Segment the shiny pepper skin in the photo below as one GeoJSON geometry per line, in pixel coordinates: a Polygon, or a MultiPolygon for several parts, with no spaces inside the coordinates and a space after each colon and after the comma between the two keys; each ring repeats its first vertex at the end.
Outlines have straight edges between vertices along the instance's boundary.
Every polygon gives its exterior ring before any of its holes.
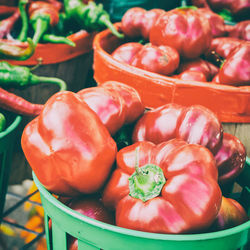
{"type": "Polygon", "coordinates": [[[209,48],[212,37],[212,33],[210,25],[208,19],[200,15],[198,11],[191,8],[185,7],[187,8],[177,8],[166,12],[160,16],[157,20],[155,24],[150,31],[149,41],[154,45],[165,45],[170,46],[176,49],[179,53],[181,57],[189,59],[196,58],[202,54],[209,48]]]}
{"type": "Polygon", "coordinates": [[[141,100],[140,96],[134,88],[116,81],[108,81],[96,87],[82,89],[77,93],[83,101],[87,103],[90,108],[96,113],[108,130],[112,136],[125,124],[131,123],[138,119],[142,115],[144,111],[144,107],[141,100]]]}
{"type": "Polygon", "coordinates": [[[223,196],[222,199],[221,207],[218,214],[209,231],[216,231],[228,229],[239,225],[245,222],[249,219],[245,210],[241,205],[240,203],[233,199],[229,198],[227,198],[223,196]]]}
{"type": "Polygon", "coordinates": [[[99,118],[77,94],[67,91],[62,91],[52,96],[46,103],[40,115],[26,125],[22,135],[21,142],[22,148],[28,162],[41,183],[44,185],[46,189],[54,193],[64,196],[74,196],[83,193],[91,193],[95,192],[101,188],[109,174],[115,159],[117,148],[115,141],[112,139],[108,131],[99,118]]]}
{"type": "Polygon", "coordinates": [[[112,55],[112,57],[121,62],[128,63],[126,64],[131,64],[132,61],[134,57],[143,47],[144,46],[140,43],[134,42],[131,42],[123,44],[114,50],[111,55],[112,55]]]}
{"type": "Polygon", "coordinates": [[[174,48],[167,46],[156,46],[149,44],[147,44],[139,51],[137,53],[133,58],[132,62],[131,60],[131,65],[148,71],[164,75],[170,75],[178,68],[180,60],[178,52],[174,48]]]}
{"type": "Polygon", "coordinates": [[[128,37],[134,38],[138,37],[142,37],[146,40],[150,39],[149,38],[149,34],[151,29],[160,15],[164,13],[165,11],[161,9],[152,9],[148,11],[140,7],[133,7],[135,8],[130,8],[123,16],[122,20],[121,21],[121,28],[124,34],[128,37]]]}
{"type": "Polygon", "coordinates": [[[219,72],[219,82],[222,84],[230,85],[235,86],[243,86],[250,85],[250,42],[243,42],[245,43],[241,44],[232,51],[229,55],[226,60],[223,64],[219,72]]]}
{"type": "Polygon", "coordinates": [[[222,139],[222,126],[215,114],[205,107],[197,105],[193,105],[188,107],[184,107],[178,104],[170,103],[147,112],[139,119],[135,126],[133,133],[133,140],[134,142],[146,140],[157,144],[174,138],[182,139],[188,142],[202,145],[208,148],[213,152],[217,151],[222,139]]]}
{"type": "Polygon", "coordinates": [[[105,205],[116,210],[116,225],[136,230],[157,233],[170,233],[174,234],[181,233],[199,232],[209,227],[217,215],[221,204],[221,192],[217,180],[217,171],[213,156],[209,150],[200,145],[188,144],[182,140],[175,139],[156,145],[147,141],[138,142],[134,144],[124,148],[117,153],[117,167],[114,171],[103,193],[103,201],[105,205]],[[153,164],[161,168],[166,179],[166,183],[163,186],[159,195],[144,202],[141,199],[132,197],[130,194],[129,178],[135,172],[136,158],[138,162],[139,169],[148,164],[153,164]],[[136,155],[136,148],[140,152],[136,155]]]}

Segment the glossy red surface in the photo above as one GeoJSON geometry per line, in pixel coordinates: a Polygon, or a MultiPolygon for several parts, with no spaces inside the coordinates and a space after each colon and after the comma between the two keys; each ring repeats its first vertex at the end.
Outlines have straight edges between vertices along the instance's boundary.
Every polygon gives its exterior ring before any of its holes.
{"type": "MultiPolygon", "coordinates": [[[[111,56],[112,51],[124,42],[113,36],[110,31],[106,30],[96,35],[93,43],[94,49],[94,77],[98,84],[101,84],[108,80],[113,80],[122,82],[135,88],[141,96],[143,102],[146,107],[153,108],[158,107],[167,103],[172,102],[186,106],[194,104],[200,104],[210,109],[217,114],[217,115],[222,122],[245,123],[250,123],[250,86],[238,87],[230,86],[209,82],[187,81],[164,76],[134,67],[118,61],[111,56]]],[[[120,24],[115,24],[119,27],[120,24]]]]}

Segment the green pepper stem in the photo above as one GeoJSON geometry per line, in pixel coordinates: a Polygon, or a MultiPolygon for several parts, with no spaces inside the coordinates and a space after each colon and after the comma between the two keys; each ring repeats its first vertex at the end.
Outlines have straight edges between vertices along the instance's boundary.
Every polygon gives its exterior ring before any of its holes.
{"type": "Polygon", "coordinates": [[[28,17],[26,12],[25,7],[28,2],[28,0],[20,0],[18,5],[19,9],[22,22],[22,27],[20,33],[18,37],[18,40],[22,41],[22,42],[27,40],[28,26],[29,26],[28,21],[28,17]]]}
{"type": "Polygon", "coordinates": [[[33,38],[33,42],[36,44],[38,44],[41,38],[47,30],[49,26],[49,18],[47,19],[41,18],[39,17],[34,21],[33,26],[33,27],[35,31],[33,38]]]}
{"type": "Polygon", "coordinates": [[[101,15],[99,19],[98,18],[98,23],[101,25],[103,25],[107,27],[112,33],[112,34],[121,39],[124,38],[124,34],[119,33],[116,29],[112,23],[106,15],[101,15]]]}
{"type": "Polygon", "coordinates": [[[5,116],[1,113],[0,114],[0,132],[1,132],[5,129],[6,125],[6,120],[5,116]]]}
{"type": "Polygon", "coordinates": [[[31,74],[31,76],[29,84],[33,85],[43,83],[49,83],[58,85],[60,89],[60,91],[64,91],[67,90],[67,86],[65,82],[61,79],[53,77],[37,76],[33,74],[31,74]]]}
{"type": "Polygon", "coordinates": [[[51,34],[44,34],[42,38],[43,40],[43,41],[47,42],[56,43],[61,43],[66,44],[70,46],[74,47],[77,45],[74,42],[67,38],[62,36],[58,36],[51,34]]]}

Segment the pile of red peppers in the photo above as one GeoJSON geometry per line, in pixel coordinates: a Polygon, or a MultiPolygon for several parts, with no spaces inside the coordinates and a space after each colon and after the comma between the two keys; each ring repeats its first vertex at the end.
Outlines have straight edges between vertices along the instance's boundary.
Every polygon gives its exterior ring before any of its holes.
{"type": "Polygon", "coordinates": [[[121,21],[121,28],[127,39],[126,41],[112,52],[112,56],[117,60],[148,71],[184,80],[195,81],[210,82],[234,86],[250,86],[250,68],[249,64],[250,60],[250,20],[241,20],[236,23],[227,24],[223,17],[213,10],[222,9],[215,5],[224,4],[221,2],[229,2],[223,7],[228,10],[237,8],[228,5],[231,4],[236,5],[240,12],[249,10],[249,3],[244,5],[243,3],[248,1],[193,1],[198,6],[185,6],[166,11],[159,9],[146,10],[140,7],[135,7],[128,10],[124,15],[121,21]],[[214,3],[214,8],[209,7],[209,3],[214,3]]]}
{"type": "Polygon", "coordinates": [[[21,142],[23,151],[31,167],[41,183],[51,192],[60,196],[62,201],[86,215],[92,217],[96,208],[94,204],[86,201],[92,194],[98,202],[98,211],[104,211],[98,215],[93,217],[106,222],[114,223],[112,219],[107,219],[107,213],[115,216],[115,225],[136,230],[158,233],[194,233],[216,231],[235,226],[245,222],[248,218],[245,209],[235,200],[225,197],[223,186],[234,182],[236,177],[242,173],[246,157],[244,145],[234,136],[223,132],[223,127],[215,114],[205,107],[197,105],[186,107],[171,103],[152,110],[146,110],[136,90],[129,86],[118,82],[110,81],[98,86],[84,89],[76,93],[65,91],[58,92],[48,100],[40,114],[26,126],[23,132],[21,142]],[[121,148],[117,142],[120,135],[125,142],[121,148]],[[63,196],[72,197],[64,200],[63,196]],[[72,198],[77,205],[71,203],[72,198]]]}

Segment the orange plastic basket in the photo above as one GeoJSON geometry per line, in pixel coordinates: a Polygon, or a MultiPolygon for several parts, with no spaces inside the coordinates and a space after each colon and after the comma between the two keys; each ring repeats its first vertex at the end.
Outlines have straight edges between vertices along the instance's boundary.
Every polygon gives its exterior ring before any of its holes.
{"type": "MultiPolygon", "coordinates": [[[[111,52],[125,41],[120,40],[113,36],[108,29],[97,34],[94,40],[93,46],[94,48],[94,77],[99,85],[108,80],[120,81],[133,87],[139,92],[146,107],[153,108],[160,106],[168,102],[172,102],[186,106],[194,104],[199,104],[207,107],[217,114],[219,118],[222,122],[242,123],[250,123],[250,86],[238,87],[217,84],[209,82],[204,82],[186,81],[164,76],[159,74],[149,72],[118,61],[111,56],[111,52]]],[[[120,28],[120,22],[115,25],[120,28]]]]}

